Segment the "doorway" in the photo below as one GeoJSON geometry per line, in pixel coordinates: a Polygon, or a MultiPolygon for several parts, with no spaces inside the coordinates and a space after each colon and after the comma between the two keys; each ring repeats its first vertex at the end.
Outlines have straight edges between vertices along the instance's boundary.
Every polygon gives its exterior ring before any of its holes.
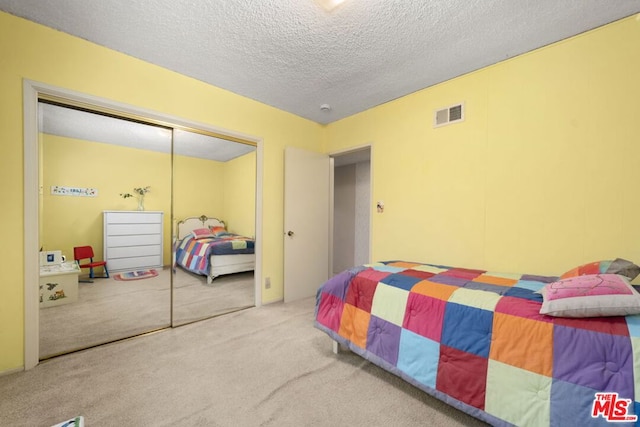
{"type": "Polygon", "coordinates": [[[286,147],[285,152],[284,196],[285,200],[284,223],[284,302],[313,296],[321,284],[339,268],[345,269],[358,264],[368,263],[371,258],[370,238],[371,230],[371,167],[372,147],[366,146],[328,155],[293,147],[286,147]],[[336,164],[338,168],[338,182],[334,183],[336,164]],[[336,201],[333,196],[337,189],[338,195],[336,201]],[[337,221],[337,229],[334,236],[334,229],[337,221]]]}
{"type": "Polygon", "coordinates": [[[371,193],[371,147],[366,147],[353,151],[332,155],[333,161],[333,201],[332,260],[332,274],[336,274],[354,266],[369,263],[370,257],[371,193]]]}
{"type": "MultiPolygon", "coordinates": [[[[24,241],[25,324],[25,369],[33,368],[39,363],[40,309],[38,299],[40,231],[39,222],[41,182],[40,145],[38,127],[38,102],[42,99],[132,120],[170,128],[188,130],[230,141],[251,144],[255,149],[255,240],[260,243],[262,230],[262,170],[263,152],[261,139],[167,115],[116,102],[79,93],[31,81],[25,80],[23,87],[24,93],[24,241]]],[[[258,285],[261,274],[261,244],[255,244],[254,305],[261,306],[261,293],[258,285]]],[[[169,220],[168,229],[171,236],[172,225],[169,220]]],[[[168,214],[172,214],[170,206],[168,214]]]]}

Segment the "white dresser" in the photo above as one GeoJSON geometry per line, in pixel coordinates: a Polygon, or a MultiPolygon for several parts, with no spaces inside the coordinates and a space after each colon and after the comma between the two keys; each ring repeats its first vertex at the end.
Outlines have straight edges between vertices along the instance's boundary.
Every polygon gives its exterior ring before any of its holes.
{"type": "Polygon", "coordinates": [[[104,227],[104,258],[107,262],[107,267],[110,272],[140,270],[150,268],[162,268],[163,264],[163,212],[157,211],[103,211],[104,227]]]}

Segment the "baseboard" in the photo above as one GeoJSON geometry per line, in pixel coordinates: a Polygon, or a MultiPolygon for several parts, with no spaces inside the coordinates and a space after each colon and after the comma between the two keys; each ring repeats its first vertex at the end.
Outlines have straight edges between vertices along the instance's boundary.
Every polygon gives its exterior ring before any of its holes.
{"type": "Polygon", "coordinates": [[[9,369],[1,372],[0,373],[0,377],[17,373],[18,372],[23,372],[24,370],[24,366],[16,368],[9,369]]]}

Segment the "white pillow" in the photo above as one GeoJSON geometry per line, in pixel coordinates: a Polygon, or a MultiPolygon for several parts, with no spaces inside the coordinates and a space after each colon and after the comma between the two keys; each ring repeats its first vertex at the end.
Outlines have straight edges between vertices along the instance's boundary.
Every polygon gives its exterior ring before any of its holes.
{"type": "Polygon", "coordinates": [[[572,277],[547,284],[538,292],[542,294],[544,301],[540,310],[540,314],[561,317],[590,317],[621,316],[635,314],[640,314],[640,295],[630,284],[626,277],[615,274],[595,274],[572,277]]]}

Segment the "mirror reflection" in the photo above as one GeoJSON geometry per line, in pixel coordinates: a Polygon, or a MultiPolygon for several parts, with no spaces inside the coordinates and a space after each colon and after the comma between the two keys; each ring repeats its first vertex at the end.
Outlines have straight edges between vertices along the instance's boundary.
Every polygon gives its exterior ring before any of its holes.
{"type": "Polygon", "coordinates": [[[255,283],[254,278],[256,151],[255,146],[182,130],[174,130],[173,183],[174,242],[173,313],[173,324],[178,325],[254,306],[255,283]]]}
{"type": "Polygon", "coordinates": [[[39,105],[40,196],[39,231],[41,249],[39,330],[40,360],[164,328],[252,307],[255,303],[254,254],[256,178],[256,146],[188,131],[153,125],[79,109],[42,100],[39,105]]]}
{"type": "Polygon", "coordinates": [[[171,203],[171,130],[53,104],[39,102],[40,195],[39,230],[41,251],[39,328],[41,359],[159,329],[170,325],[171,203]]]}

